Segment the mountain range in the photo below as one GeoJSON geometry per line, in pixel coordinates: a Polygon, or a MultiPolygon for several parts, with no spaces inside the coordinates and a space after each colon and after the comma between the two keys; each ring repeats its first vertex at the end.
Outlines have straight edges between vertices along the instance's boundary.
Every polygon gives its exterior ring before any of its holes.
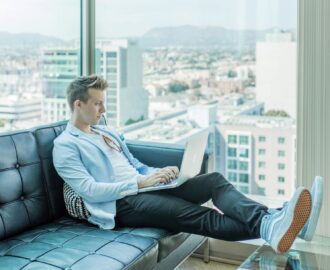
{"type": "MultiPolygon", "coordinates": [[[[202,27],[185,25],[187,26],[167,27],[160,27],[151,29],[141,36],[137,38],[140,44],[143,48],[163,47],[195,47],[206,48],[235,49],[254,49],[256,42],[264,39],[266,33],[274,31],[273,29],[261,30],[236,30],[226,29],[222,27],[202,27]]],[[[17,34],[5,32],[0,32],[0,48],[35,48],[55,46],[68,46],[74,44],[74,41],[65,41],[59,38],[33,33],[19,33],[17,34]]]]}

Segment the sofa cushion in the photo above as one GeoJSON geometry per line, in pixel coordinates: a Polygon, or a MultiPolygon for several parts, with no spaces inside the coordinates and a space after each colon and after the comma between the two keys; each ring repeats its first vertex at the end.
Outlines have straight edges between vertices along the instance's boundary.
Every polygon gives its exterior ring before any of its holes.
{"type": "Polygon", "coordinates": [[[159,248],[158,253],[158,262],[164,259],[173,251],[178,247],[188,238],[190,234],[186,233],[180,233],[170,232],[166,230],[158,228],[118,228],[114,230],[121,232],[125,232],[136,235],[152,238],[158,241],[159,248]]]}
{"type": "Polygon", "coordinates": [[[130,234],[124,231],[102,230],[88,223],[74,220],[66,217],[58,220],[52,223],[34,228],[34,229],[10,238],[4,241],[0,242],[0,269],[20,269],[25,265],[24,269],[77,269],[81,270],[88,269],[151,269],[157,264],[157,252],[158,244],[154,239],[141,236],[137,234],[130,234]]]}
{"type": "Polygon", "coordinates": [[[0,160],[0,239],[8,237],[26,230],[30,228],[44,223],[49,220],[49,207],[43,181],[41,162],[37,150],[37,146],[35,138],[31,132],[27,131],[21,132],[10,132],[0,135],[0,147],[1,151],[0,160]]]}

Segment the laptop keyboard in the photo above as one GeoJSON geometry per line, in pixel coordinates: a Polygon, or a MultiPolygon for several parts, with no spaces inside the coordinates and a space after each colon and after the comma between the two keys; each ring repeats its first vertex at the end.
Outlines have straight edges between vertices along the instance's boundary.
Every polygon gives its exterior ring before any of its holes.
{"type": "Polygon", "coordinates": [[[170,181],[172,182],[166,183],[158,183],[153,186],[157,187],[160,186],[175,185],[177,182],[176,178],[175,180],[170,181]]]}

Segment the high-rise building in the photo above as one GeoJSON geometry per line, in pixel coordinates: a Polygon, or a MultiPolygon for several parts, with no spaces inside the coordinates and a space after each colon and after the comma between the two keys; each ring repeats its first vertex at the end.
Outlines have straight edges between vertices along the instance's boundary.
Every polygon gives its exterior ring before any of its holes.
{"type": "Polygon", "coordinates": [[[265,111],[273,110],[285,110],[291,117],[296,118],[296,89],[297,55],[297,45],[293,38],[291,33],[273,33],[266,35],[265,42],[257,42],[256,47],[256,98],[257,100],[265,103],[265,111]]]}
{"type": "MultiPolygon", "coordinates": [[[[106,106],[107,110],[106,114],[109,124],[116,126],[120,126],[140,120],[147,119],[148,113],[148,98],[147,93],[142,86],[143,71],[142,54],[138,44],[132,40],[124,39],[122,40],[105,40],[97,41],[96,58],[96,73],[104,78],[108,81],[109,86],[106,92],[106,106]]],[[[79,56],[78,49],[48,49],[43,52],[43,71],[42,75],[43,81],[43,118],[45,122],[52,122],[62,120],[68,117],[70,113],[69,108],[66,104],[66,90],[69,83],[79,75],[79,56]]]]}
{"type": "Polygon", "coordinates": [[[224,175],[241,191],[245,193],[261,195],[265,195],[269,197],[290,197],[294,189],[294,185],[296,176],[295,169],[295,156],[296,152],[295,141],[295,120],[291,118],[258,116],[239,115],[226,120],[216,127],[220,135],[220,166],[219,171],[224,175]]]}
{"type": "Polygon", "coordinates": [[[31,98],[22,97],[22,98],[16,95],[14,96],[7,96],[6,99],[0,99],[0,118],[1,120],[0,131],[3,124],[5,130],[20,129],[26,128],[30,126],[33,122],[36,124],[40,122],[41,114],[41,100],[38,98],[29,97],[31,98]]]}
{"type": "Polygon", "coordinates": [[[79,50],[74,48],[71,49],[67,48],[63,48],[59,49],[47,49],[43,51],[42,60],[42,90],[43,94],[42,107],[42,119],[44,123],[54,122],[66,119],[68,119],[70,115],[70,110],[66,100],[66,90],[69,83],[79,75],[79,50]]]}
{"type": "Polygon", "coordinates": [[[108,81],[109,85],[106,95],[107,118],[110,124],[116,126],[122,126],[126,124],[135,122],[140,120],[147,119],[148,115],[148,98],[147,91],[143,89],[142,83],[143,75],[143,71],[142,52],[136,41],[128,39],[123,39],[121,40],[101,40],[97,42],[97,52],[96,56],[97,62],[97,72],[101,75],[108,81]]]}

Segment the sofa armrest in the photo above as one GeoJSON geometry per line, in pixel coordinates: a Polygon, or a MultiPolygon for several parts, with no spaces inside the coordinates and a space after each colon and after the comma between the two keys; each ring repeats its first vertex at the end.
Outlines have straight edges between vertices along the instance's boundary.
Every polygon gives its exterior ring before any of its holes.
{"type": "MultiPolygon", "coordinates": [[[[135,158],[136,157],[139,161],[149,166],[160,168],[167,166],[177,166],[180,168],[184,152],[184,146],[175,144],[161,143],[141,141],[131,140],[127,140],[126,142],[129,149],[135,158]]],[[[210,153],[207,149],[204,153],[204,156],[201,171],[200,173],[206,173],[207,171],[210,153]]]]}

